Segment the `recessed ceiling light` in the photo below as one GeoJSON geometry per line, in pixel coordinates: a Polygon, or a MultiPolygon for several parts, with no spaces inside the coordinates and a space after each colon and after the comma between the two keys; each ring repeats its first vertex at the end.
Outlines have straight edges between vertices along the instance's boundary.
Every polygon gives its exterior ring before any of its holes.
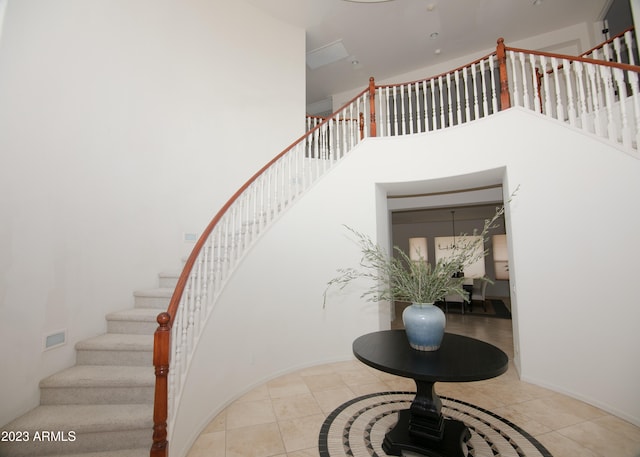
{"type": "Polygon", "coordinates": [[[430,34],[430,38],[433,39],[437,38],[439,35],[439,33],[438,32],[434,32],[430,34]]]}

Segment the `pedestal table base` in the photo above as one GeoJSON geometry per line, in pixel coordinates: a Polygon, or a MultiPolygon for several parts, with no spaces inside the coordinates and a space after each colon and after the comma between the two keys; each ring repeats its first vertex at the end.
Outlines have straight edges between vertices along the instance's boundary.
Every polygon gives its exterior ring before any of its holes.
{"type": "Polygon", "coordinates": [[[441,440],[424,438],[420,439],[410,436],[409,425],[411,414],[409,410],[401,410],[398,415],[398,421],[394,428],[387,433],[383,442],[382,447],[387,454],[392,455],[401,456],[403,450],[414,452],[430,457],[466,457],[466,452],[464,452],[464,443],[470,439],[471,435],[467,427],[460,421],[449,419],[444,419],[444,431],[441,440]]]}

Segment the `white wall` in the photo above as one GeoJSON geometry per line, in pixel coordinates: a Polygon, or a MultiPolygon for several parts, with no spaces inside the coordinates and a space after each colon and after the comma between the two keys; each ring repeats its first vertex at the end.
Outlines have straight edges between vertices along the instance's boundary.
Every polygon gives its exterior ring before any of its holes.
{"type": "Polygon", "coordinates": [[[199,232],[217,210],[249,176],[301,134],[304,128],[305,98],[304,30],[279,23],[241,1],[171,0],[163,2],[148,0],[56,0],[8,1],[0,45],[0,337],[0,365],[5,367],[0,383],[0,425],[38,404],[40,379],[74,363],[74,342],[105,331],[104,313],[133,305],[132,290],[157,286],[157,274],[165,269],[179,270],[181,258],[191,246],[183,243],[183,232],[199,232]],[[42,353],[42,335],[66,328],[68,345],[42,353]],[[279,120],[265,124],[265,117],[279,120]]]}
{"type": "Polygon", "coordinates": [[[636,327],[640,317],[635,291],[630,284],[621,284],[621,274],[633,275],[639,254],[636,239],[640,229],[640,214],[627,209],[628,196],[640,193],[640,161],[580,132],[530,112],[515,108],[476,122],[428,134],[394,138],[366,139],[271,228],[239,267],[207,325],[206,333],[198,347],[172,439],[172,451],[181,456],[198,433],[226,404],[256,384],[290,370],[327,361],[351,358],[351,342],[360,334],[389,326],[389,310],[360,300],[361,286],[330,292],[326,310],[321,307],[326,282],[336,275],[336,268],[357,265],[361,254],[343,224],[368,234],[385,246],[389,241],[385,188],[407,182],[435,191],[434,183],[447,191],[448,177],[464,176],[464,188],[502,182],[506,199],[517,186],[521,187],[507,210],[506,219],[511,248],[512,297],[517,363],[523,379],[582,399],[640,425],[640,403],[636,402],[640,368],[635,362],[640,335],[636,327]],[[602,225],[615,219],[616,225],[602,225]]]}

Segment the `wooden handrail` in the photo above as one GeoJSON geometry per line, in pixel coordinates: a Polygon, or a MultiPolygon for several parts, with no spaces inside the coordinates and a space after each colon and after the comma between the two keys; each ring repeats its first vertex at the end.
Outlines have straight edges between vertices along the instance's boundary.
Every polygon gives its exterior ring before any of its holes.
{"type": "Polygon", "coordinates": [[[209,223],[196,243],[187,260],[175,287],[167,311],[159,314],[157,320],[159,325],[154,334],[154,343],[153,360],[156,376],[154,402],[154,414],[153,441],[150,451],[150,457],[168,457],[167,423],[168,417],[168,384],[167,380],[170,368],[170,356],[171,332],[180,302],[185,290],[189,277],[199,255],[217,224],[228,210],[249,187],[255,181],[266,171],[297,145],[312,135],[344,109],[366,93],[367,88],[356,95],[337,111],[301,136],[289,146],[267,163],[243,184],[222,207],[209,223]]]}
{"type": "Polygon", "coordinates": [[[376,87],[373,75],[369,80],[369,85],[368,89],[369,93],[370,120],[370,137],[376,137],[377,135],[376,114],[375,109],[375,97],[376,87]]]}
{"type": "Polygon", "coordinates": [[[634,30],[634,26],[632,26],[627,29],[623,31],[606,41],[592,48],[587,51],[580,54],[580,56],[585,56],[589,54],[590,54],[596,50],[600,49],[607,45],[612,43],[615,39],[621,38],[626,33],[634,30]]]}
{"type": "Polygon", "coordinates": [[[412,85],[426,81],[436,80],[441,77],[446,77],[446,75],[460,71],[466,68],[469,68],[474,65],[479,63],[484,60],[488,59],[490,56],[496,53],[490,53],[467,64],[458,67],[450,71],[444,72],[424,79],[420,79],[399,84],[387,84],[377,85],[376,88],[388,88],[396,87],[402,85],[412,85]]]}
{"type": "Polygon", "coordinates": [[[501,104],[501,109],[504,110],[510,108],[511,105],[508,84],[508,75],[506,63],[506,49],[504,43],[504,38],[500,37],[497,41],[497,47],[496,52],[499,65],[500,84],[501,104]]]}
{"type": "Polygon", "coordinates": [[[514,52],[534,55],[565,60],[572,62],[577,62],[575,61],[591,64],[605,66],[621,69],[627,71],[640,72],[640,66],[603,60],[588,58],[580,56],[574,56],[538,51],[523,49],[519,48],[505,47],[505,50],[514,52]]]}
{"type": "MultiPolygon", "coordinates": [[[[374,77],[370,77],[368,87],[356,95],[337,111],[327,117],[317,117],[323,120],[300,137],[261,168],[242,185],[221,208],[209,223],[196,243],[185,264],[172,295],[167,311],[159,314],[157,318],[158,326],[154,336],[153,362],[156,376],[154,406],[153,443],[150,450],[150,457],[168,457],[167,423],[168,419],[168,378],[171,360],[171,332],[179,306],[190,276],[200,254],[217,225],[232,206],[249,187],[278,161],[295,147],[312,136],[331,120],[335,121],[341,111],[366,94],[369,98],[369,136],[373,137],[377,136],[377,125],[375,101],[377,89],[398,86],[398,85],[384,85],[376,86],[374,77]]],[[[604,61],[578,56],[570,56],[508,47],[504,45],[504,41],[502,37],[497,40],[496,56],[499,67],[501,111],[511,106],[506,58],[508,51],[582,62],[626,70],[640,72],[640,66],[604,61]]],[[[365,136],[365,114],[360,112],[358,117],[361,140],[365,136]]],[[[468,68],[494,55],[491,53],[471,63],[457,68],[454,72],[468,68]]],[[[419,82],[432,80],[451,73],[447,72],[436,76],[403,84],[414,84],[419,82]]]]}
{"type": "Polygon", "coordinates": [[[154,404],[154,413],[153,442],[150,453],[150,457],[166,457],[168,452],[167,427],[168,397],[167,399],[168,386],[170,335],[171,330],[169,325],[170,317],[169,313],[164,312],[157,315],[158,328],[154,334],[154,340],[153,361],[156,379],[155,383],[154,404]]]}

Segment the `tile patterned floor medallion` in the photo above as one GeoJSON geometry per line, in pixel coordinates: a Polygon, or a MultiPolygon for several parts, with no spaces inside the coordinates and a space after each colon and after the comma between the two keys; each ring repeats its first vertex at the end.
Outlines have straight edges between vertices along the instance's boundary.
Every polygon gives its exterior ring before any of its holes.
{"type": "MultiPolygon", "coordinates": [[[[387,455],[381,448],[385,433],[396,424],[398,411],[409,407],[415,393],[409,392],[384,392],[361,396],[343,404],[329,415],[322,426],[319,437],[319,457],[383,457],[387,455]]],[[[471,430],[471,438],[466,444],[466,453],[468,457],[552,457],[549,451],[524,430],[488,410],[483,409],[468,403],[441,396],[442,404],[442,412],[445,417],[462,421],[471,430]]]]}

